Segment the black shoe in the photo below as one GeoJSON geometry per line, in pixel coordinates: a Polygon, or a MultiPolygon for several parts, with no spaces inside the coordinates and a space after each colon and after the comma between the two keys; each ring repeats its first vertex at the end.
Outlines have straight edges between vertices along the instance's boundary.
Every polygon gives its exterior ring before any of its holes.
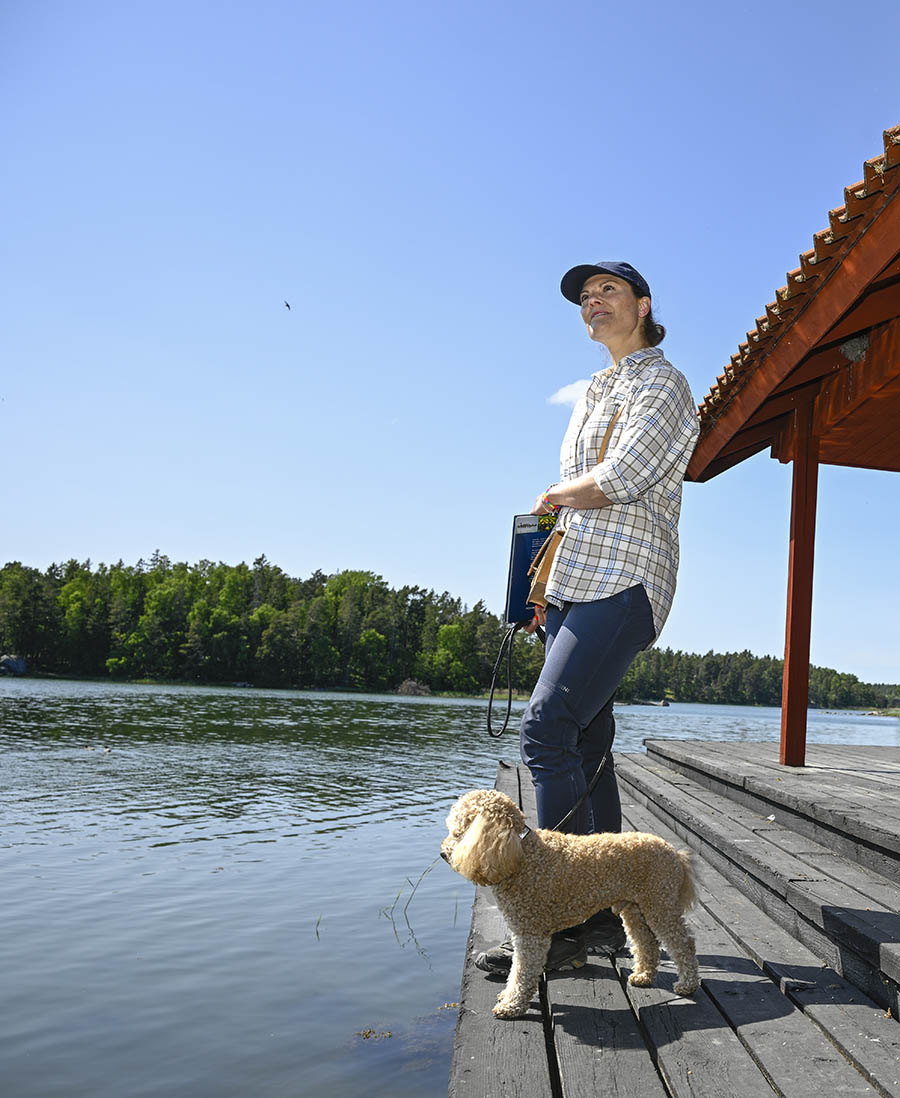
{"type": "MultiPolygon", "coordinates": [[[[583,937],[567,937],[560,935],[554,935],[543,971],[566,971],[583,967],[587,960],[587,951],[583,937]]],[[[499,945],[477,955],[474,962],[476,967],[484,971],[497,975],[507,976],[511,968],[513,953],[513,945],[511,939],[507,939],[499,945]]]]}
{"type": "Polygon", "coordinates": [[[613,914],[610,909],[605,909],[588,918],[581,928],[583,932],[588,953],[605,953],[614,955],[624,950],[627,940],[624,928],[620,917],[613,914]]]}

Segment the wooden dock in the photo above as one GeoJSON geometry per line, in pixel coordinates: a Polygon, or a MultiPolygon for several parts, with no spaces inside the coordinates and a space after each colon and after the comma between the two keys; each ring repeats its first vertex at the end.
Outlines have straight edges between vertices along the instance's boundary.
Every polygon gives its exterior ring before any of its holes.
{"type": "MultiPolygon", "coordinates": [[[[474,955],[507,935],[489,889],[477,888],[464,971],[449,1090],[450,1098],[597,1098],[830,1098],[871,1095],[900,1096],[900,747],[810,746],[805,769],[785,768],[777,763],[778,744],[647,740],[645,753],[615,756],[626,828],[651,831],[693,851],[700,882],[700,903],[688,916],[696,938],[703,987],[693,998],[673,994],[674,968],[664,959],[656,988],[636,989],[626,984],[631,958],[591,956],[583,970],[547,975],[527,1017],[514,1021],[494,1020],[490,1010],[503,983],[474,968],[474,955]]],[[[495,785],[517,800],[534,824],[534,794],[528,770],[501,762],[495,785]]]]}

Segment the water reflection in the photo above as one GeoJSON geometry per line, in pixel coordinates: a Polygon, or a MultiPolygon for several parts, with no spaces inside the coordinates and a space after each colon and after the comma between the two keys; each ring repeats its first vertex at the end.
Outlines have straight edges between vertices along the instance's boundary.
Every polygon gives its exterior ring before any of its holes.
{"type": "MultiPolygon", "coordinates": [[[[129,822],[153,820],[160,832],[189,831],[191,843],[226,834],[263,835],[290,826],[298,833],[326,836],[388,818],[432,824],[436,805],[449,805],[461,790],[492,781],[497,756],[517,757],[515,735],[498,742],[486,737],[484,703],[249,690],[20,681],[0,682],[0,739],[6,788],[15,790],[16,803],[31,806],[44,828],[62,802],[67,808],[57,827],[78,826],[90,814],[108,817],[129,842],[129,822]],[[229,825],[216,831],[215,820],[229,825]]],[[[673,705],[667,708],[619,707],[616,749],[639,750],[645,738],[676,735],[719,740],[778,739],[780,716],[778,709],[673,705]]],[[[810,714],[809,742],[900,742],[900,722],[853,715],[810,714]]]]}
{"type": "Polygon", "coordinates": [[[6,786],[20,808],[29,805],[35,825],[47,841],[56,841],[60,832],[80,832],[89,818],[95,831],[110,827],[122,843],[146,842],[155,834],[154,846],[177,842],[200,843],[231,836],[245,843],[271,841],[279,834],[308,834],[314,846],[327,845],[332,835],[389,819],[431,825],[436,804],[449,805],[460,786],[488,779],[496,757],[483,736],[484,708],[478,704],[428,704],[419,699],[384,699],[255,691],[15,682],[0,689],[0,742],[6,786]]]}

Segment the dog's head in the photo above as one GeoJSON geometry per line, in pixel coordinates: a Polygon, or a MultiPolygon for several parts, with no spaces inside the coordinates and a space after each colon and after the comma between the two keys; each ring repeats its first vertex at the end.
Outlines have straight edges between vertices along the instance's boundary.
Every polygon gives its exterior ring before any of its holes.
{"type": "Polygon", "coordinates": [[[520,835],[525,829],[525,818],[520,810],[508,796],[496,790],[476,790],[463,795],[453,806],[447,819],[448,835],[441,844],[441,855],[456,872],[479,885],[491,885],[507,879],[519,869],[524,856],[520,835]]]}

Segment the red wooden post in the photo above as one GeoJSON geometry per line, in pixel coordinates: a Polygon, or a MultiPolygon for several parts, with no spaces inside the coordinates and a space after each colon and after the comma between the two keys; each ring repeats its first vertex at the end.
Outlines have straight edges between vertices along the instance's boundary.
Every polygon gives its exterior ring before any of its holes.
{"type": "Polygon", "coordinates": [[[794,412],[794,449],[785,653],[783,683],[780,761],[783,765],[804,766],[805,758],[813,578],[818,460],[818,440],[813,434],[813,405],[811,401],[794,412]]]}

